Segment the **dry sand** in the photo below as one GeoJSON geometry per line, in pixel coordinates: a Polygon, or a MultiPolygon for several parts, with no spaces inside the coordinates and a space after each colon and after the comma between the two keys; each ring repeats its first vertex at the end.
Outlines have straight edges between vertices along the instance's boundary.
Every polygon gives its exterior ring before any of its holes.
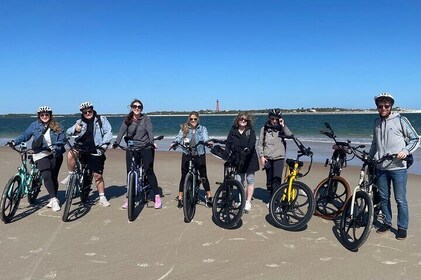
{"type": "MultiPolygon", "coordinates": [[[[48,197],[44,188],[38,200],[39,206],[34,208],[22,200],[16,219],[9,224],[0,224],[1,273],[0,279],[208,279],[421,279],[421,197],[420,176],[409,175],[408,196],[410,211],[410,227],[406,241],[397,241],[393,232],[380,235],[373,230],[366,242],[358,252],[351,252],[344,248],[338,239],[334,222],[313,216],[306,229],[298,232],[288,232],[272,226],[268,221],[268,211],[265,205],[267,197],[264,188],[264,171],[256,173],[256,191],[251,212],[243,216],[242,222],[238,228],[230,230],[223,229],[215,225],[211,218],[211,209],[205,207],[203,203],[198,205],[195,219],[189,224],[183,222],[183,212],[176,207],[176,197],[180,175],[180,154],[175,152],[158,152],[155,163],[156,175],[165,195],[162,209],[145,208],[133,223],[127,221],[127,211],[120,208],[125,192],[125,176],[124,153],[120,150],[109,150],[107,154],[105,177],[107,188],[106,192],[112,207],[104,208],[95,204],[77,219],[66,223],[61,222],[61,212],[53,212],[45,207],[48,197]]],[[[9,178],[16,170],[19,160],[18,154],[7,148],[0,148],[0,184],[3,188],[9,178]]],[[[208,172],[212,190],[216,188],[215,182],[222,180],[222,161],[208,155],[208,172]]],[[[328,169],[319,164],[314,166],[309,175],[301,180],[313,188],[327,175],[328,169]]],[[[358,177],[358,168],[348,167],[343,174],[354,187],[358,177]]],[[[66,176],[66,168],[63,164],[59,180],[66,176]]],[[[64,189],[62,185],[59,191],[59,198],[63,203],[64,189]]],[[[97,191],[91,195],[96,199],[97,191]]],[[[394,214],[397,208],[393,205],[394,214]]],[[[393,222],[396,226],[396,215],[393,222]]]]}

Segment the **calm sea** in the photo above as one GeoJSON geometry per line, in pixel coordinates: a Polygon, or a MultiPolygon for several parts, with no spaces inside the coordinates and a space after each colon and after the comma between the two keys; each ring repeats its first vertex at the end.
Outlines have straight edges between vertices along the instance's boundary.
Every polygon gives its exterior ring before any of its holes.
{"type": "MultiPolygon", "coordinates": [[[[290,114],[284,116],[285,122],[293,133],[308,146],[311,147],[315,154],[314,160],[317,162],[324,162],[326,158],[331,155],[331,147],[332,141],[318,132],[324,128],[323,122],[327,122],[331,124],[339,140],[350,140],[355,143],[370,145],[372,137],[372,124],[378,114],[290,114]]],[[[186,121],[187,116],[151,116],[154,129],[156,135],[164,135],[165,139],[159,143],[159,149],[164,150],[168,148],[169,144],[177,134],[182,123],[186,121]]],[[[24,131],[35,118],[10,118],[0,117],[0,145],[4,145],[9,140],[14,138],[24,131]]],[[[205,115],[201,117],[200,123],[206,126],[211,137],[221,138],[225,138],[233,122],[234,116],[213,116],[205,115]]],[[[409,119],[419,134],[421,133],[421,113],[404,114],[409,119]]],[[[410,173],[421,174],[421,147],[415,154],[415,159],[416,163],[410,169],[410,173]]],[[[117,134],[123,119],[122,117],[108,117],[112,126],[114,136],[117,134]]],[[[55,118],[66,128],[74,124],[77,118],[75,117],[58,117],[55,118]]],[[[255,122],[256,134],[260,129],[266,120],[266,116],[258,115],[255,118],[255,122]]],[[[295,151],[293,143],[288,143],[288,155],[294,156],[295,151]]],[[[359,166],[360,162],[350,163],[359,166]]]]}

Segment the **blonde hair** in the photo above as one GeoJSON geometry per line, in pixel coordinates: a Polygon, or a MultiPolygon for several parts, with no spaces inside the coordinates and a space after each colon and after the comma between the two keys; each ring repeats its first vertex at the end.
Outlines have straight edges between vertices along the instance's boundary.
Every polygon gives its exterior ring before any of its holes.
{"type": "Polygon", "coordinates": [[[199,113],[195,111],[191,111],[187,118],[187,121],[180,126],[184,137],[188,134],[190,127],[191,129],[190,121],[190,117],[192,116],[196,116],[197,118],[197,125],[199,125],[199,113]]]}

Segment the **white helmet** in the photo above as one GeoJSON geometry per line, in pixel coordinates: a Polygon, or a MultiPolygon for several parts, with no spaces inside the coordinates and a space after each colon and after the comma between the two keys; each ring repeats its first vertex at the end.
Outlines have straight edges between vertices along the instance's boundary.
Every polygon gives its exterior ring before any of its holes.
{"type": "Polygon", "coordinates": [[[79,108],[81,112],[82,111],[86,109],[91,108],[91,109],[93,108],[93,104],[89,102],[85,102],[81,103],[79,108]]]}
{"type": "Polygon", "coordinates": [[[374,100],[377,106],[378,102],[378,100],[379,98],[384,99],[389,99],[391,103],[392,107],[394,105],[394,101],[395,101],[393,96],[391,94],[387,93],[382,93],[374,97],[374,100]]]}
{"type": "Polygon", "coordinates": [[[42,106],[38,108],[37,112],[38,114],[41,113],[46,112],[50,114],[52,114],[52,109],[50,107],[46,106],[42,106]]]}

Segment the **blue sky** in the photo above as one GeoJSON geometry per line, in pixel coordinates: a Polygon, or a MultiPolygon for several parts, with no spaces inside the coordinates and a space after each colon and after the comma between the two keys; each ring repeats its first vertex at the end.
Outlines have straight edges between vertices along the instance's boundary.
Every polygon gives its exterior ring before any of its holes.
{"type": "Polygon", "coordinates": [[[0,113],[33,113],[40,105],[50,105],[56,113],[77,113],[80,102],[91,101],[99,113],[126,113],[131,99],[136,98],[143,100],[145,112],[164,110],[190,110],[213,109],[218,98],[222,109],[246,109],[320,107],[373,108],[373,95],[386,90],[397,98],[396,106],[421,110],[421,1],[318,1],[178,0],[113,0],[47,0],[43,1],[1,0],[0,5],[0,113]]]}

